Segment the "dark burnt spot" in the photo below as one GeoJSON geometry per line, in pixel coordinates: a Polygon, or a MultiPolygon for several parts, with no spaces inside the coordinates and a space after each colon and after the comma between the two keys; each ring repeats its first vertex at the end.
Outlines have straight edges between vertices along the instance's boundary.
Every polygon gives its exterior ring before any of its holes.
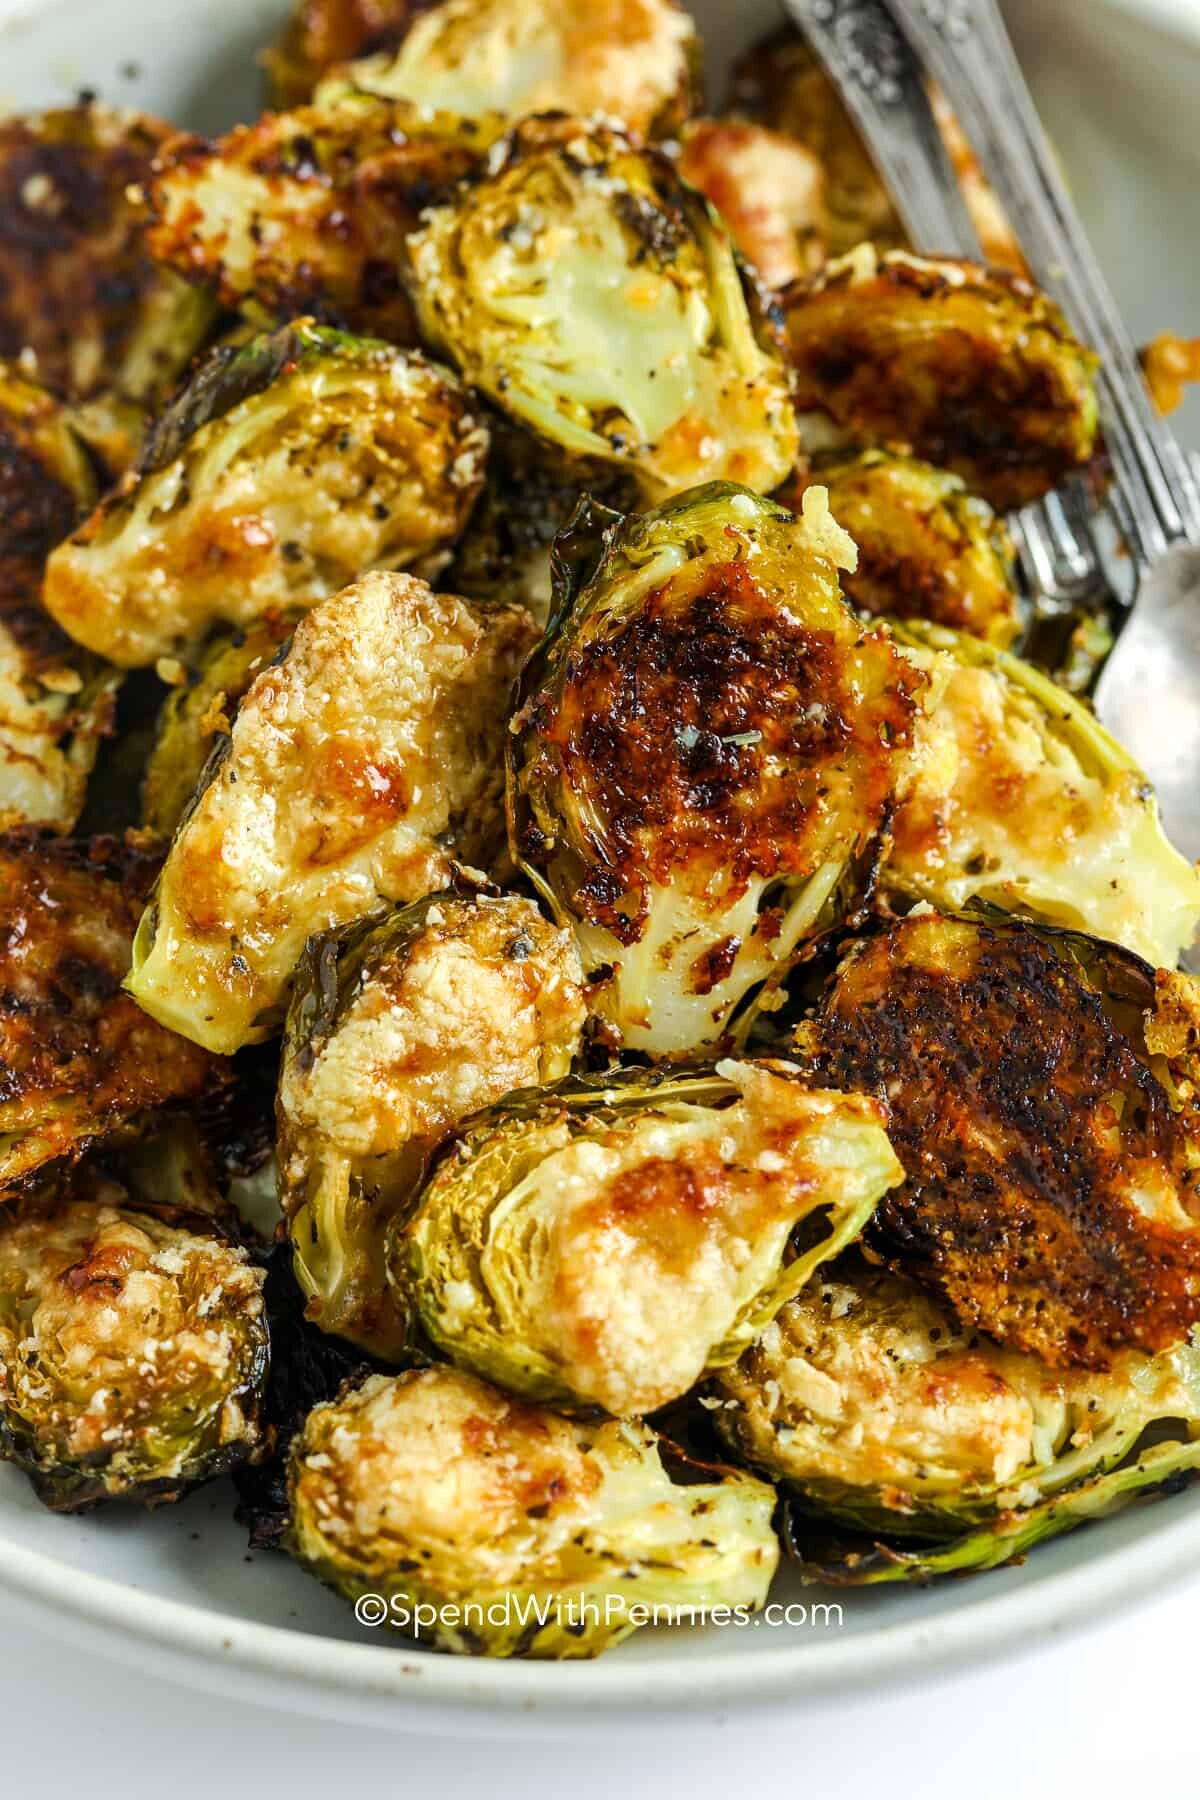
{"type": "Polygon", "coordinates": [[[1123,1035],[1117,1019],[1138,1030],[1139,1014],[1091,987],[1073,958],[1027,930],[955,927],[925,919],[907,921],[861,947],[843,966],[813,1031],[815,1077],[835,1087],[881,1093],[891,1108],[890,1137],[909,1179],[885,1198],[872,1227],[876,1244],[896,1265],[940,1290],[963,1321],[1052,1363],[1104,1367],[1114,1349],[1128,1345],[1155,1352],[1179,1340],[1200,1315],[1200,1231],[1183,1230],[1139,1211],[1130,1194],[1167,1185],[1193,1200],[1186,1128],[1144,1060],[1140,1042],[1123,1035]]]}
{"type": "Polygon", "coordinates": [[[691,984],[693,992],[700,995],[707,995],[729,978],[741,946],[741,939],[734,934],[726,937],[696,958],[691,967],[691,984]]]}
{"type": "Polygon", "coordinates": [[[613,205],[618,216],[637,241],[635,262],[640,263],[652,259],[660,265],[668,264],[676,258],[681,247],[689,238],[686,221],[678,207],[654,201],[627,188],[616,195],[613,205]]]}

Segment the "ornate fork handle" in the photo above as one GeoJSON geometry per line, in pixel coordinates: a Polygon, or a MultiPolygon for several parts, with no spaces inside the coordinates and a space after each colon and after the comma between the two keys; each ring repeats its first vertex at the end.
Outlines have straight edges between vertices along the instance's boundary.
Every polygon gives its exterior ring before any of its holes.
{"type": "Polygon", "coordinates": [[[929,102],[919,61],[880,0],[787,0],[788,10],[827,69],[887,181],[894,202],[913,243],[946,254],[979,256],[979,241],[929,102]]]}
{"type": "Polygon", "coordinates": [[[1036,280],[1062,304],[1077,330],[1101,355],[1100,399],[1106,439],[1136,561],[1143,570],[1173,542],[1185,539],[1200,543],[1200,493],[1177,440],[1152,409],[1131,342],[1057,168],[995,0],[887,0],[918,58],[942,86],[1012,224],[1036,280]]]}

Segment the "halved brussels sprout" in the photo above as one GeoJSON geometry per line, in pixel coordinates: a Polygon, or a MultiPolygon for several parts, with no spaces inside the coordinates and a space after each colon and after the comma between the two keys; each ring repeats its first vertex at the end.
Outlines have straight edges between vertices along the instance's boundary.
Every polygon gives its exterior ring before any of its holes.
{"type": "Polygon", "coordinates": [[[145,665],[188,646],[216,623],[242,625],[291,605],[309,605],[372,568],[404,566],[450,543],[459,532],[482,482],[488,435],[456,380],[417,354],[332,332],[303,320],[237,349],[218,351],[156,425],[136,480],[123,484],[48,561],[44,604],[72,636],[124,666],[145,665]]]}
{"type": "Polygon", "coordinates": [[[896,636],[937,682],[938,696],[914,728],[911,784],[895,815],[891,846],[881,877],[883,887],[953,911],[978,898],[1009,912],[1079,929],[1120,944],[1158,966],[1173,967],[1195,938],[1200,919],[1200,873],[1167,841],[1147,778],[1086,705],[1027,663],[958,633],[910,621],[896,626],[896,636]]]}
{"type": "Polygon", "coordinates": [[[580,1423],[520,1403],[467,1374],[436,1367],[394,1376],[376,1376],[311,1413],[293,1449],[290,1474],[291,1524],[286,1545],[301,1564],[348,1599],[379,1593],[388,1601],[388,1623],[445,1651],[556,1658],[595,1656],[646,1623],[689,1622],[720,1606],[746,1614],[763,1605],[779,1555],[771,1523],[775,1494],[767,1484],[731,1470],[672,1470],[677,1454],[640,1421],[580,1423]]]}
{"type": "Polygon", "coordinates": [[[717,208],[740,252],[755,268],[768,288],[778,289],[816,269],[824,259],[823,231],[825,182],[821,161],[800,143],[760,125],[743,120],[706,118],[690,121],[680,135],[678,166],[682,175],[717,208]]]}
{"type": "Polygon", "coordinates": [[[318,85],[318,103],[351,89],[411,103],[427,114],[518,120],[534,114],[559,113],[616,120],[636,135],[671,135],[691,111],[698,85],[699,47],[691,15],[674,0],[557,0],[551,8],[542,0],[438,0],[411,10],[411,20],[396,45],[352,62],[318,85]]]}
{"type": "Polygon", "coordinates": [[[294,0],[292,13],[278,42],[259,56],[267,71],[272,104],[280,108],[300,105],[309,100],[320,77],[335,66],[398,43],[427,0],[294,0]]]}
{"type": "Polygon", "coordinates": [[[312,312],[354,330],[399,343],[414,342],[414,317],[400,273],[407,237],[432,199],[477,166],[488,144],[484,134],[448,120],[439,127],[402,106],[351,94],[337,103],[266,116],[233,130],[215,143],[196,138],[176,139],[162,155],[149,195],[153,214],[147,237],[154,255],[180,273],[211,288],[228,308],[253,305],[277,318],[312,312]]]}
{"type": "Polygon", "coordinates": [[[956,473],[1000,511],[1037,499],[1093,456],[1097,439],[1096,356],[1077,342],[1056,306],[1022,277],[961,261],[933,261],[896,250],[882,255],[867,243],[789,290],[784,302],[798,408],[827,434],[830,426],[851,442],[902,447],[956,473]]]}
{"type": "Polygon", "coordinates": [[[804,146],[818,160],[823,173],[821,233],[826,254],[837,258],[867,239],[881,249],[905,246],[906,234],[885,187],[839,93],[803,37],[789,25],[758,43],[734,68],[731,100],[738,111],[804,146]]]}
{"type": "Polygon", "coordinates": [[[0,120],[0,357],[36,359],[31,371],[44,386],[69,399],[87,399],[106,389],[153,408],[165,398],[207,335],[213,316],[212,304],[172,273],[156,267],[147,252],[138,193],[171,129],[153,118],[88,102],[70,108],[0,120]]]}
{"type": "Polygon", "coordinates": [[[1192,1039],[1199,1014],[1187,977],[1167,977],[1159,992],[1153,970],[1126,951],[1074,933],[948,919],[926,911],[850,948],[815,1019],[801,1027],[796,1042],[811,1079],[825,1086],[887,1093],[891,1137],[908,1177],[879,1207],[871,1233],[894,1265],[942,1294],[962,1321],[1058,1367],[1105,1368],[1122,1348],[1155,1352],[1174,1346],[1200,1318],[1200,1142],[1192,1039]]]}
{"type": "Polygon", "coordinates": [[[0,834],[0,1064],[0,1198],[8,1197],[22,1180],[45,1163],[79,1154],[98,1138],[175,1100],[195,1098],[220,1076],[219,1066],[204,1052],[153,1022],[119,987],[129,967],[133,933],[159,859],[113,839],[72,841],[23,830],[0,834]]]}
{"type": "Polygon", "coordinates": [[[894,796],[925,678],[882,631],[864,631],[839,593],[838,567],[853,566],[854,546],[830,519],[821,489],[808,490],[801,519],[746,490],[712,483],[640,518],[585,508],[560,549],[560,612],[525,670],[509,750],[510,831],[514,854],[561,918],[574,922],[587,974],[608,973],[594,1004],[630,1049],[681,1056],[722,1038],[737,1007],[758,984],[782,978],[804,944],[838,920],[894,796]]]}
{"type": "Polygon", "coordinates": [[[620,1417],[654,1411],[688,1391],[705,1370],[734,1360],[818,1266],[858,1236],[883,1192],[903,1177],[884,1130],[886,1111],[876,1100],[809,1089],[791,1066],[725,1061],[713,1070],[656,1081],[644,1069],[517,1096],[477,1118],[439,1164],[412,1219],[398,1221],[389,1248],[389,1271],[398,1295],[410,1298],[430,1339],[455,1362],[532,1400],[598,1406],[620,1417]]]}
{"type": "Polygon", "coordinates": [[[807,1517],[785,1508],[783,1520],[784,1539],[789,1552],[800,1565],[801,1579],[823,1585],[858,1586],[889,1582],[925,1583],[942,1576],[984,1571],[1022,1560],[1038,1543],[1085,1524],[1114,1515],[1135,1501],[1163,1496],[1190,1482],[1200,1467],[1200,1440],[1154,1442],[1130,1462],[1027,1507],[1004,1512],[947,1544],[919,1547],[828,1537],[807,1517]]]}
{"type": "Polygon", "coordinates": [[[1014,1511],[1023,1512],[1123,1462],[1149,1428],[1176,1426],[1181,1437],[1200,1431],[1200,1351],[1184,1341],[1154,1357],[1126,1350],[1104,1372],[1052,1369],[1036,1357],[1002,1348],[961,1327],[953,1315],[907,1279],[873,1267],[852,1253],[812,1282],[782,1310],[735,1367],[721,1372],[713,1381],[714,1421],[734,1452],[790,1488],[804,1509],[889,1536],[946,1540],[1014,1511]]]}
{"type": "Polygon", "coordinates": [[[831,513],[854,540],[858,553],[857,568],[843,577],[843,589],[851,603],[869,615],[934,621],[1007,649],[1022,629],[1013,544],[1005,526],[983,499],[969,493],[959,477],[917,459],[880,450],[850,454],[835,452],[817,456],[803,478],[827,488],[831,513]]]}
{"type": "Polygon", "coordinates": [[[325,1329],[363,1344],[380,1355],[394,1355],[407,1342],[407,1309],[389,1298],[384,1270],[384,1235],[398,1208],[416,1195],[427,1157],[454,1124],[512,1091],[565,1077],[579,1049],[586,1015],[578,958],[570,934],[549,925],[528,898],[451,891],[312,942],[298,972],[289,1016],[279,1090],[280,1195],[295,1252],[297,1278],[310,1299],[310,1315],[325,1329]]]}
{"type": "Polygon", "coordinates": [[[142,820],[147,828],[165,837],[172,836],[203,774],[207,761],[218,741],[228,737],[238,705],[258,675],[273,661],[290,639],[302,614],[296,609],[264,615],[243,630],[222,634],[206,643],[179,685],[172,690],[162,708],[153,747],[142,780],[142,820]]]}
{"type": "Polygon", "coordinates": [[[33,822],[68,831],[78,819],[101,735],[112,727],[117,677],[78,652],[41,607],[38,597],[46,556],[95,501],[95,481],[91,466],[60,402],[0,363],[0,829],[33,822]]]}
{"type": "Polygon", "coordinates": [[[776,335],[741,276],[728,236],[712,211],[659,152],[638,148],[615,127],[551,118],[526,121],[491,157],[486,177],[464,184],[451,202],[432,209],[409,242],[416,309],[424,335],[447,352],[471,383],[562,455],[627,469],[654,500],[711,477],[729,478],[767,492],[784,479],[796,460],[798,439],[786,368],[776,335]]]}
{"type": "Polygon", "coordinates": [[[434,594],[415,577],[377,572],[316,607],[302,619],[285,656],[258,676],[239,709],[227,744],[178,830],[137,935],[128,988],[146,1012],[200,1044],[228,1053],[280,1030],[292,975],[308,937],[448,885],[457,860],[487,869],[502,852],[502,764],[509,691],[536,632],[527,612],[434,594]]]}
{"type": "Polygon", "coordinates": [[[130,1209],[122,1187],[95,1174],[47,1211],[16,1208],[0,1219],[0,1455],[27,1471],[41,1500],[59,1511],[79,1511],[116,1498],[160,1505],[253,1455],[263,1444],[260,1415],[269,1354],[268,1331],[261,1294],[263,1275],[242,1249],[130,1209]]]}

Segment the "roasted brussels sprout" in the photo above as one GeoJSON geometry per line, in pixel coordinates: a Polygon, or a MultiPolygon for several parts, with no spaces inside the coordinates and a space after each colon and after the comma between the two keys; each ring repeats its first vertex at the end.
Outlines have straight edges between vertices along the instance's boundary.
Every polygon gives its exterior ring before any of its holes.
{"type": "Polygon", "coordinates": [[[170,130],[156,120],[90,103],[36,115],[0,119],[0,358],[33,357],[36,379],[62,397],[81,401],[107,389],[153,407],[165,398],[206,336],[212,319],[212,305],[171,272],[156,268],[147,252],[138,192],[170,130]]]}
{"type": "Polygon", "coordinates": [[[76,843],[26,830],[0,834],[0,1198],[9,1196],[20,1180],[47,1162],[79,1155],[93,1140],[174,1100],[194,1098],[219,1076],[219,1067],[204,1052],[153,1022],[119,987],[128,968],[133,933],[157,866],[157,858],[109,838],[76,843]]]}
{"type": "Polygon", "coordinates": [[[811,1079],[828,1087],[887,1093],[891,1138],[908,1178],[884,1198],[870,1232],[893,1265],[941,1293],[964,1323],[1060,1367],[1106,1368],[1122,1348],[1155,1353],[1177,1344],[1200,1318],[1200,1148],[1193,1049],[1200,1012],[1184,976],[1162,978],[1129,952],[1069,932],[948,919],[926,911],[851,947],[816,1017],[799,1029],[797,1047],[811,1079]]]}
{"type": "Polygon", "coordinates": [[[317,87],[318,102],[349,88],[408,102],[427,113],[472,118],[501,117],[517,120],[533,114],[559,113],[616,120],[637,135],[671,135],[691,110],[698,84],[699,48],[691,15],[674,0],[557,0],[552,8],[542,0],[440,0],[411,9],[412,19],[397,45],[353,62],[317,87]]]}
{"type": "Polygon", "coordinates": [[[77,820],[101,735],[111,727],[117,677],[80,654],[42,609],[38,598],[46,555],[94,501],[94,478],[90,463],[59,402],[0,363],[0,830],[30,822],[68,831],[77,820]]]}
{"type": "Polygon", "coordinates": [[[823,174],[821,233],[825,252],[836,258],[868,239],[881,249],[903,247],[907,240],[897,213],[841,97],[804,39],[789,26],[765,39],[735,66],[731,99],[737,111],[800,144],[817,159],[823,174]]]}
{"type": "Polygon", "coordinates": [[[751,262],[769,289],[778,289],[816,269],[824,259],[823,240],[824,176],[820,161],[800,143],[747,120],[702,118],[689,122],[681,134],[678,164],[681,174],[717,208],[740,252],[751,262]]]}
{"type": "Polygon", "coordinates": [[[802,480],[826,486],[831,513],[854,540],[858,553],[857,568],[843,577],[842,587],[851,603],[867,614],[928,620],[960,630],[1006,649],[1022,628],[1013,546],[1006,528],[985,501],[967,492],[961,478],[916,459],[880,450],[850,454],[835,452],[816,457],[802,480]]]}
{"type": "Polygon", "coordinates": [[[642,1069],[511,1098],[466,1127],[458,1147],[444,1155],[411,1220],[398,1222],[389,1249],[389,1270],[398,1294],[412,1299],[428,1337],[454,1361],[532,1400],[600,1406],[619,1417],[650,1412],[686,1393],[705,1370],[733,1360],[821,1263],[858,1235],[884,1191],[903,1177],[886,1137],[884,1107],[865,1097],[812,1091],[788,1064],[764,1065],[729,1060],[710,1071],[656,1081],[642,1069]]]}
{"type": "Polygon", "coordinates": [[[454,540],[482,483],[487,436],[458,383],[419,355],[328,331],[302,321],[234,350],[219,350],[157,424],[136,480],[122,485],[48,561],[44,603],[72,636],[123,666],[145,665],[180,650],[220,622],[242,626],[286,606],[311,604],[372,568],[404,566],[454,540]]]}
{"type": "Polygon", "coordinates": [[[895,815],[891,848],[880,879],[885,888],[954,911],[979,898],[1010,912],[1081,930],[1120,944],[1159,966],[1172,967],[1193,941],[1200,921],[1200,874],[1166,839],[1147,779],[1085,705],[1030,665],[958,633],[913,623],[896,627],[897,636],[932,673],[939,695],[914,728],[913,780],[895,815]]]}
{"type": "Polygon", "coordinates": [[[823,1585],[858,1586],[887,1582],[926,1583],[938,1577],[987,1570],[1023,1559],[1039,1542],[1119,1512],[1134,1501],[1170,1492],[1190,1481],[1200,1467],[1200,1440],[1176,1439],[1151,1444],[1129,1462],[1032,1505],[1003,1512],[951,1542],[922,1547],[818,1537],[815,1542],[810,1518],[784,1510],[784,1532],[788,1550],[800,1565],[802,1579],[823,1585]]]}
{"type": "Polygon", "coordinates": [[[177,1499],[192,1485],[227,1471],[262,1445],[260,1414],[270,1346],[261,1293],[263,1275],[244,1250],[129,1209],[127,1196],[118,1184],[93,1174],[83,1196],[69,1196],[47,1211],[16,1209],[0,1219],[0,1454],[29,1473],[39,1497],[56,1510],[79,1511],[119,1497],[154,1504],[177,1499]]]}
{"type": "Polygon", "coordinates": [[[681,1056],[722,1038],[736,1009],[755,986],[785,974],[801,946],[838,919],[857,864],[865,857],[893,799],[925,678],[882,631],[862,630],[839,593],[838,568],[854,564],[854,547],[827,514],[822,489],[808,490],[800,519],[748,491],[714,483],[639,518],[585,508],[570,539],[560,542],[563,588],[552,630],[526,668],[509,748],[509,807],[512,850],[561,918],[574,922],[588,975],[609,974],[594,1003],[630,1049],[681,1056]]]}
{"type": "Polygon", "coordinates": [[[266,614],[243,630],[221,634],[206,643],[182,682],[172,690],[162,708],[152,751],[146,765],[142,783],[142,819],[147,828],[164,837],[173,835],[217,742],[228,736],[238,705],[259,673],[274,660],[291,637],[302,613],[291,610],[266,614]]]}
{"type": "Polygon", "coordinates": [[[431,200],[477,165],[487,145],[484,135],[446,121],[440,128],[403,107],[351,94],[336,104],[265,116],[213,143],[197,138],[177,139],[163,154],[149,195],[154,216],[147,238],[156,257],[211,289],[226,306],[239,309],[251,303],[277,318],[313,313],[346,327],[400,343],[414,342],[413,312],[400,274],[406,238],[431,200]]]}
{"type": "Polygon", "coordinates": [[[1183,1342],[1153,1357],[1126,1350],[1104,1372],[1052,1369],[1036,1357],[1004,1349],[960,1327],[954,1316],[907,1279],[873,1267],[852,1253],[811,1283],[781,1311],[739,1363],[713,1379],[714,1419],[735,1453],[789,1486],[803,1508],[886,1536],[946,1539],[1017,1509],[1022,1512],[1121,1463],[1151,1426],[1200,1428],[1200,1351],[1183,1342]]]}
{"type": "Polygon", "coordinates": [[[281,39],[260,57],[267,71],[272,103],[279,107],[299,106],[310,99],[321,76],[337,65],[399,43],[413,18],[428,0],[297,0],[281,39]]]}
{"type": "Polygon", "coordinates": [[[383,1236],[398,1207],[416,1194],[426,1158],[453,1125],[515,1089],[539,1086],[569,1073],[586,1017],[578,959],[570,934],[547,924],[532,901],[519,897],[453,891],[312,942],[298,973],[291,1005],[279,1088],[280,1194],[295,1251],[297,1277],[310,1299],[310,1315],[325,1329],[361,1343],[381,1356],[395,1355],[408,1339],[407,1309],[387,1294],[383,1236]]]}
{"type": "Polygon", "coordinates": [[[771,1521],[775,1492],[762,1482],[730,1470],[707,1470],[708,1480],[672,1479],[672,1450],[641,1422],[578,1423],[522,1404],[469,1375],[443,1367],[392,1376],[378,1375],[311,1413],[291,1455],[289,1549],[304,1566],[351,1601],[368,1591],[386,1596],[391,1624],[444,1650],[497,1656],[578,1657],[597,1655],[645,1623],[689,1622],[720,1605],[743,1616],[762,1605],[779,1556],[771,1521]]]}
{"type": "Polygon", "coordinates": [[[1097,437],[1096,357],[1075,340],[1057,307],[1021,277],[962,262],[935,261],[864,245],[788,291],[785,308],[798,408],[855,443],[902,446],[957,474],[1000,511],[1020,506],[1041,496],[1093,456],[1097,437]]]}
{"type": "Polygon", "coordinates": [[[536,633],[527,612],[434,594],[415,577],[373,573],[304,616],[285,656],[259,675],[240,707],[224,752],[210,761],[207,784],[180,826],[135,941],[129,990],[150,1015],[209,1048],[229,1052],[280,1030],[291,976],[309,936],[448,885],[456,859],[486,869],[502,851],[502,760],[510,687],[536,633]]]}
{"type": "Polygon", "coordinates": [[[795,462],[798,440],[785,366],[774,332],[742,279],[724,227],[662,154],[637,148],[616,127],[555,118],[527,120],[490,159],[487,177],[464,185],[451,202],[432,209],[410,243],[415,304],[422,329],[496,405],[574,461],[628,468],[648,498],[659,499],[709,477],[730,478],[766,492],[782,481],[795,462]]]}

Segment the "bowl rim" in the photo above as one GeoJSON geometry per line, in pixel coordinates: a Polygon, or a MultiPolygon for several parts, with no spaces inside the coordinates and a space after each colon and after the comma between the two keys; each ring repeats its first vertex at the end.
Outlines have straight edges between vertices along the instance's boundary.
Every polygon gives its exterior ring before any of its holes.
{"type": "Polygon", "coordinates": [[[1195,0],[1100,0],[1101,5],[1109,12],[1119,14],[1129,19],[1138,19],[1179,40],[1200,48],[1200,9],[1195,0]]]}

